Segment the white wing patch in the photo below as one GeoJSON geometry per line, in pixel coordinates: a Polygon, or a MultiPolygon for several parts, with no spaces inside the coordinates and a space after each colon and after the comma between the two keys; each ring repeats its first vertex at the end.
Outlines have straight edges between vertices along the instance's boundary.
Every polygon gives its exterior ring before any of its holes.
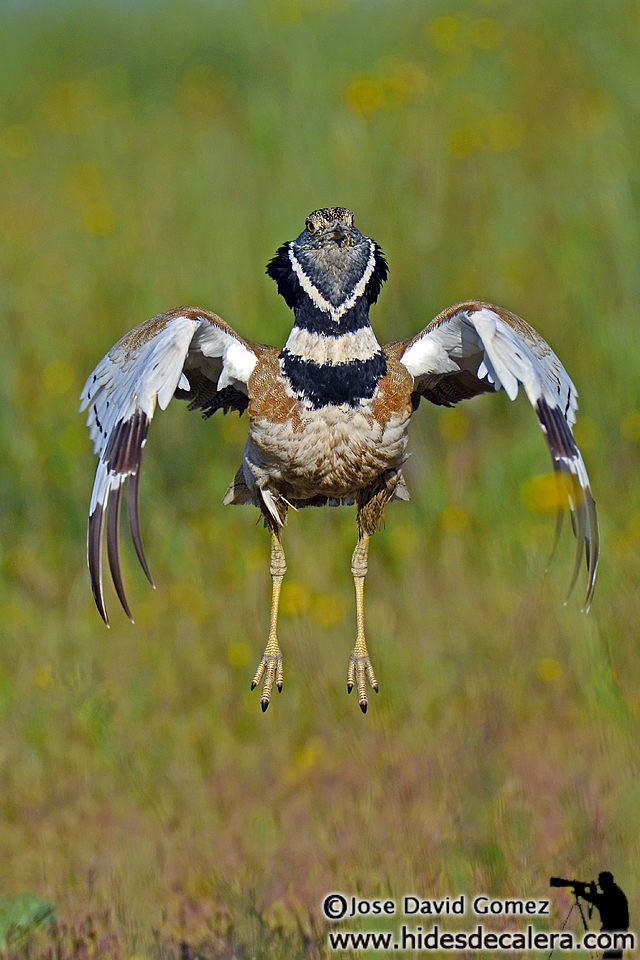
{"type": "Polygon", "coordinates": [[[157,404],[164,410],[178,388],[189,392],[188,370],[198,367],[217,384],[218,391],[230,385],[247,394],[249,377],[257,362],[257,354],[218,317],[195,308],[184,308],[149,319],[124,336],[99,363],[87,381],[81,395],[81,411],[88,408],[87,422],[95,452],[99,457],[89,508],[88,559],[94,596],[100,613],[108,625],[102,586],[102,534],[106,520],[108,557],[113,581],[124,610],[131,617],[122,582],[119,558],[119,518],[124,482],[129,477],[128,510],[133,542],[141,564],[148,578],[152,582],[144,554],[139,524],[138,491],[141,463],[149,425],[157,404]]]}
{"type": "Polygon", "coordinates": [[[435,402],[453,402],[486,390],[485,382],[496,391],[502,389],[514,400],[521,384],[535,410],[551,453],[554,470],[564,475],[577,545],[577,552],[570,592],[578,576],[583,549],[586,557],[588,580],[585,609],[589,608],[595,586],[599,549],[599,538],[596,511],[585,464],[571,432],[576,416],[578,395],[575,386],[557,356],[539,334],[519,318],[498,307],[476,301],[470,301],[447,309],[430,323],[421,333],[407,341],[400,359],[414,379],[414,390],[435,402]]]}
{"type": "Polygon", "coordinates": [[[162,410],[166,408],[180,380],[187,350],[200,321],[178,316],[149,339],[140,341],[137,347],[130,348],[131,334],[119,341],[99,363],[87,381],[81,395],[80,412],[89,407],[87,422],[95,452],[100,458],[90,505],[90,515],[95,511],[97,503],[103,503],[109,491],[125,480],[109,468],[104,455],[118,425],[127,423],[136,413],[151,421],[157,400],[162,410]]]}
{"type": "Polygon", "coordinates": [[[479,380],[485,379],[497,390],[504,389],[511,400],[515,400],[521,383],[533,405],[541,395],[553,406],[561,406],[570,425],[574,425],[577,406],[577,390],[560,361],[543,339],[530,328],[532,336],[526,338],[518,327],[514,327],[508,322],[509,314],[499,315],[494,308],[483,306],[474,310],[462,309],[446,321],[429,325],[422,334],[412,340],[402,357],[402,362],[418,383],[430,377],[438,378],[445,374],[465,370],[472,371],[479,380]]]}
{"type": "Polygon", "coordinates": [[[428,376],[440,376],[445,373],[454,373],[462,369],[462,361],[465,356],[471,353],[471,349],[464,351],[466,333],[469,347],[481,350],[480,339],[472,328],[466,331],[456,326],[443,326],[436,331],[417,338],[405,351],[401,358],[404,365],[417,382],[428,376]]]}

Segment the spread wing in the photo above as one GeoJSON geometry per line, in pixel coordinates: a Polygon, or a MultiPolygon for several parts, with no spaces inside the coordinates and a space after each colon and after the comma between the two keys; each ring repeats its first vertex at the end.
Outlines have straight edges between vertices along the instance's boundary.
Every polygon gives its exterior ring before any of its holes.
{"type": "Polygon", "coordinates": [[[244,411],[248,404],[248,381],[263,347],[239,337],[219,316],[195,307],[183,307],[148,319],[125,335],[99,363],[87,381],[81,395],[81,411],[88,408],[87,424],[99,459],[90,502],[87,548],[92,589],[99,612],[108,625],[102,587],[102,548],[103,530],[106,521],[108,561],[114,585],[125,612],[132,619],[122,581],[119,554],[119,521],[124,482],[128,478],[128,515],[133,542],[140,562],[149,580],[153,584],[143,550],[139,524],[138,495],[141,464],[149,426],[157,403],[164,410],[174,395],[190,401],[190,408],[201,408],[206,417],[218,409],[244,411]]]}
{"type": "MultiPolygon", "coordinates": [[[[385,349],[397,356],[413,377],[415,392],[436,404],[449,405],[481,393],[504,389],[511,400],[515,400],[521,383],[537,415],[551,454],[554,471],[564,477],[577,547],[570,592],[576,582],[584,549],[588,576],[585,609],[589,608],[594,592],[599,552],[599,538],[596,510],[585,465],[572,433],[577,407],[577,391],[560,361],[540,335],[520,318],[501,308],[478,301],[468,301],[453,306],[442,312],[422,331],[410,339],[390,345],[385,349]]],[[[559,533],[563,514],[559,511],[556,539],[559,533]]]]}

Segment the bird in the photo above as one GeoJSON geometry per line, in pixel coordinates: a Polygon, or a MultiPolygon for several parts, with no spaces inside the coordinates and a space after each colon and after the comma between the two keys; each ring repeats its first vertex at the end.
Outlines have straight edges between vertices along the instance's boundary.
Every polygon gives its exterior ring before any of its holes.
{"type": "MultiPolygon", "coordinates": [[[[576,584],[584,555],[587,575],[585,610],[589,609],[595,588],[599,553],[598,521],[588,473],[572,432],[577,410],[577,390],[554,351],[528,323],[506,309],[475,299],[449,306],[412,337],[380,346],[368,316],[389,273],[381,246],[358,231],[351,210],[334,206],[311,212],[298,238],[281,245],[266,269],[295,318],[283,349],[246,340],[214,312],[186,305],[151,317],[123,336],[98,364],[83,387],[81,401],[98,461],[89,507],[87,554],[93,595],[100,615],[109,626],[103,591],[103,543],[105,526],[108,562],[114,587],[125,613],[133,621],[121,574],[119,534],[123,487],[128,479],[128,517],[133,544],[144,573],[153,585],[142,542],[139,515],[139,482],[148,429],[157,404],[163,411],[174,396],[207,418],[217,411],[248,413],[248,436],[240,466],[223,499],[223,504],[253,504],[258,508],[270,535],[271,606],[268,639],[250,687],[254,690],[262,680],[261,708],[268,709],[273,688],[283,690],[283,658],[277,635],[279,596],[287,565],[281,537],[289,509],[328,505],[355,505],[358,537],[350,565],[355,588],[356,638],[347,666],[347,692],[356,687],[361,712],[368,711],[368,688],[379,690],[367,646],[364,625],[364,589],[370,540],[391,501],[410,499],[402,470],[407,457],[408,426],[422,399],[447,407],[479,394],[503,391],[514,401],[521,385],[536,414],[551,455],[553,471],[564,480],[577,548],[569,593],[576,584]]],[[[560,535],[562,512],[559,508],[555,542],[560,535]]]]}

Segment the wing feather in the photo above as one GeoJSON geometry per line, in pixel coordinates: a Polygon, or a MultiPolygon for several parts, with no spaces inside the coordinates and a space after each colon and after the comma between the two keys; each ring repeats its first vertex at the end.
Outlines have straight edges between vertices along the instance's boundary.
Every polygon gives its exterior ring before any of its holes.
{"type": "MultiPolygon", "coordinates": [[[[511,400],[515,399],[521,384],[537,415],[551,454],[554,471],[564,478],[573,528],[577,543],[576,555],[569,594],[575,585],[584,552],[587,570],[586,611],[590,607],[595,587],[599,554],[599,535],[596,511],[586,467],[571,430],[576,420],[577,391],[561,362],[542,337],[522,319],[504,309],[479,301],[468,301],[453,306],[442,312],[423,330],[414,337],[387,347],[405,366],[414,379],[414,391],[434,403],[448,405],[477,394],[504,389],[511,400]]],[[[556,525],[556,541],[559,535],[561,515],[556,525]]]]}
{"type": "Polygon", "coordinates": [[[195,307],[183,307],[149,319],[125,335],[100,362],[88,379],[81,396],[81,411],[88,409],[87,422],[95,452],[99,458],[90,502],[87,552],[92,587],[98,610],[108,625],[108,618],[104,601],[102,571],[102,548],[103,532],[106,524],[108,561],[116,592],[127,615],[131,617],[122,579],[119,548],[119,523],[123,485],[129,477],[128,512],[131,535],[141,566],[153,586],[141,539],[138,507],[140,470],[150,422],[157,404],[164,410],[173,396],[191,400],[191,406],[203,406],[205,414],[219,408],[245,410],[248,403],[248,381],[263,347],[242,338],[215,314],[195,307]],[[203,393],[206,401],[198,403],[203,393]]]}
{"type": "Polygon", "coordinates": [[[107,549],[109,565],[113,583],[122,606],[129,619],[133,622],[131,611],[127,601],[122,578],[119,551],[120,519],[123,485],[120,485],[116,490],[110,503],[107,518],[107,549]]]}

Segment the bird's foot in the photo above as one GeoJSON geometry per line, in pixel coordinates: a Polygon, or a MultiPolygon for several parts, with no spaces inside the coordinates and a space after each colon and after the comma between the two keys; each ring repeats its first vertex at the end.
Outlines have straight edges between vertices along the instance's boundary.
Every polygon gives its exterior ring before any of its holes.
{"type": "Polygon", "coordinates": [[[279,692],[282,692],[283,680],[283,656],[276,642],[274,647],[271,640],[267,645],[251,684],[251,690],[255,689],[264,675],[264,679],[261,698],[262,712],[266,711],[269,705],[274,682],[279,692]]]}
{"type": "Polygon", "coordinates": [[[378,684],[371,663],[368,653],[358,654],[355,648],[349,656],[347,686],[347,690],[350,694],[355,684],[357,688],[359,705],[363,713],[366,713],[368,705],[367,690],[367,682],[376,693],[378,692],[378,684]]]}

